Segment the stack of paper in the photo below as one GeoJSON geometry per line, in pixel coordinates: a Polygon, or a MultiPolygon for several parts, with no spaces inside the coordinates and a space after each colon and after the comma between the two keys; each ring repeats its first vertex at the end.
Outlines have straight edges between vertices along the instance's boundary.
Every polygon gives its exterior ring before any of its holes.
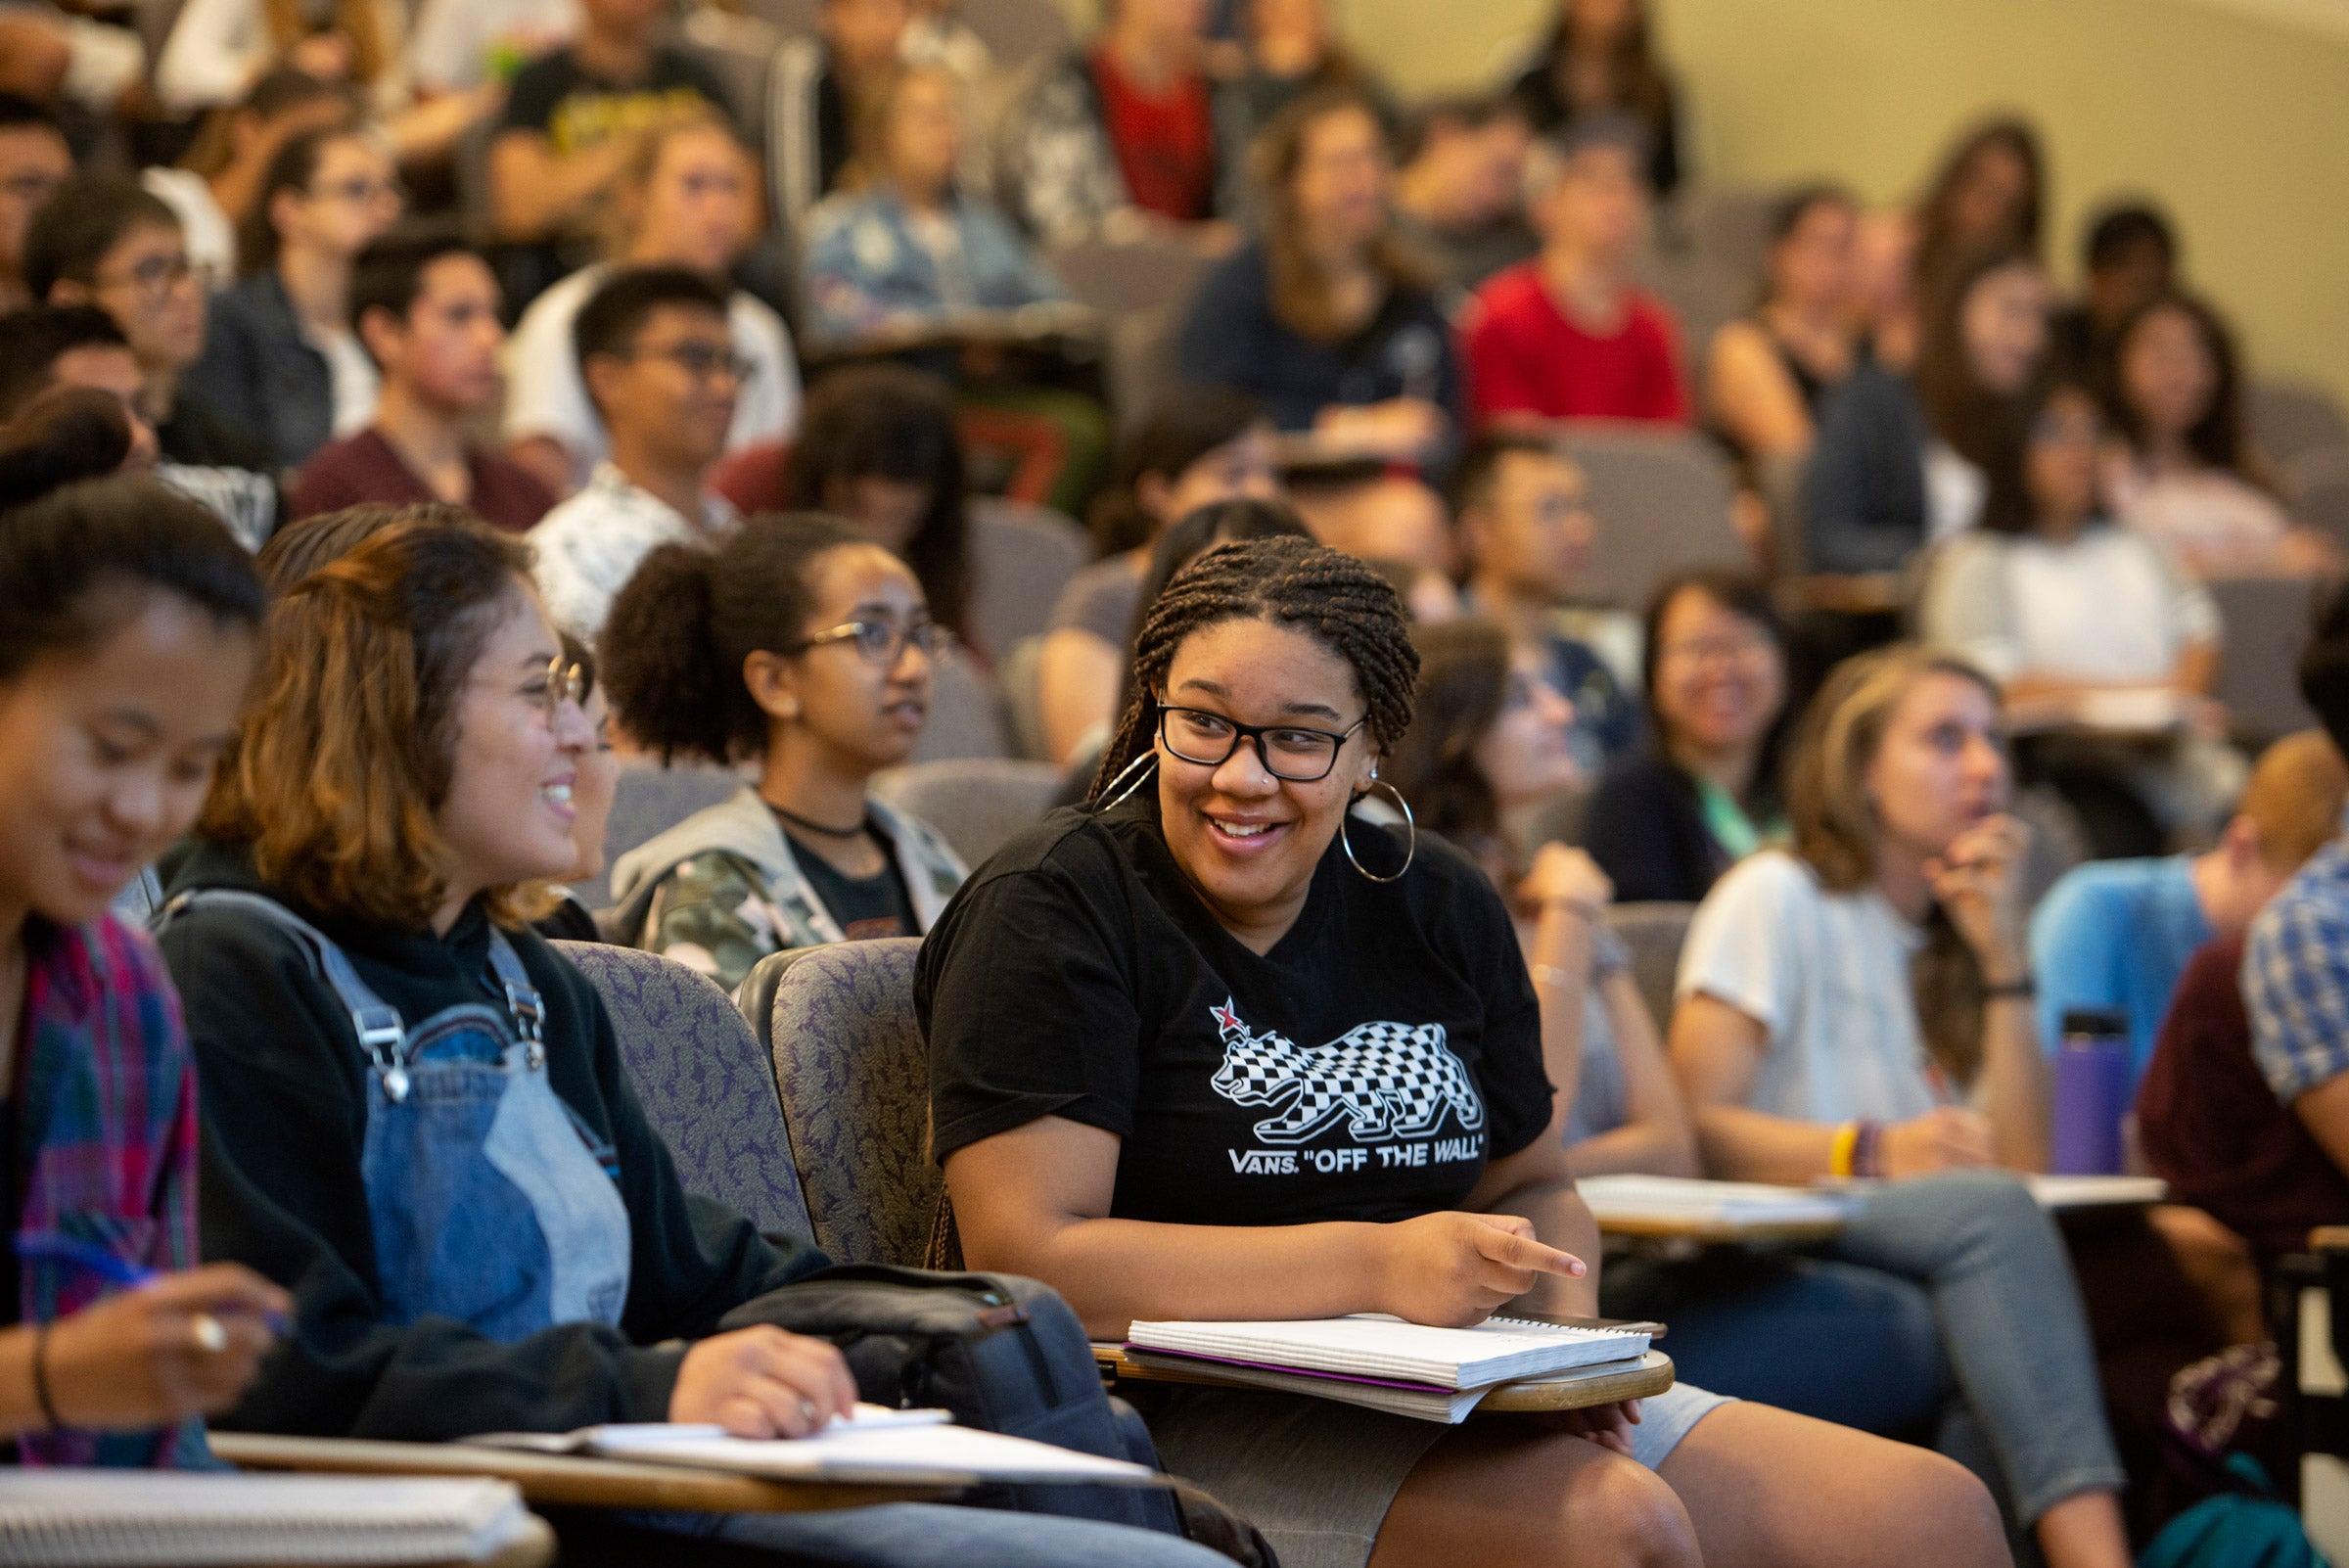
{"type": "Polygon", "coordinates": [[[17,1568],[265,1568],[269,1565],[418,1565],[479,1561],[521,1539],[533,1526],[513,1484],[487,1479],[398,1479],[100,1471],[0,1469],[0,1562],[17,1568]]]}
{"type": "Polygon", "coordinates": [[[1465,1329],[1412,1324],[1384,1314],[1356,1314],[1348,1317],[1298,1321],[1136,1321],[1129,1326],[1127,1352],[1142,1364],[1188,1365],[1238,1383],[1316,1396],[1431,1420],[1457,1423],[1498,1383],[1604,1374],[1644,1356],[1651,1338],[1645,1326],[1581,1327],[1498,1316],[1465,1329]]]}
{"type": "Polygon", "coordinates": [[[760,1441],[733,1437],[715,1425],[654,1423],[604,1425],[562,1434],[509,1433],[468,1439],[469,1445],[555,1453],[586,1453],[619,1459],[736,1472],[777,1479],[961,1487],[985,1482],[1160,1485],[1165,1478],[1145,1465],[1102,1457],[1027,1439],[951,1424],[944,1409],[897,1410],[859,1404],[854,1420],[834,1422],[806,1439],[760,1441]]]}
{"type": "Polygon", "coordinates": [[[1850,1217],[1853,1199],[1845,1192],[1771,1184],[1636,1175],[1610,1175],[1579,1180],[1577,1188],[1601,1225],[1664,1222],[1730,1227],[1842,1222],[1850,1217]]]}

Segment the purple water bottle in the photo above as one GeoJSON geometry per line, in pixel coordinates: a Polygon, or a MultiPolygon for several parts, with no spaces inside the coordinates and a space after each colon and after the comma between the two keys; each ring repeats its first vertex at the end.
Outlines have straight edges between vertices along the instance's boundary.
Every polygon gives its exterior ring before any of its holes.
{"type": "Polygon", "coordinates": [[[2123,1169],[2123,1120],[2133,1100],[2133,1068],[2126,1013],[2117,1010],[2076,1009],[2062,1014],[2062,1043],[2055,1064],[2051,1172],[2060,1175],[2118,1175],[2123,1169]]]}

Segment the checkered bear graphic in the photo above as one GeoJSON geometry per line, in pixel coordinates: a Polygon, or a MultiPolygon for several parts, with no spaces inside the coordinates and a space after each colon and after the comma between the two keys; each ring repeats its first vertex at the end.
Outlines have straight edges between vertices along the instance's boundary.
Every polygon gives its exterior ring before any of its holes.
{"type": "Polygon", "coordinates": [[[1480,1130],[1485,1117],[1481,1099],[1460,1059],[1448,1047],[1445,1029],[1439,1024],[1363,1023],[1326,1045],[1304,1049],[1273,1030],[1252,1035],[1230,999],[1211,1011],[1225,1046],[1225,1058],[1211,1082],[1216,1091],[1240,1106],[1272,1105],[1294,1092],[1295,1099],[1284,1114],[1255,1124],[1255,1136],[1271,1145],[1308,1142],[1343,1115],[1351,1137],[1367,1143],[1431,1133],[1441,1126],[1449,1108],[1465,1133],[1480,1130]]]}

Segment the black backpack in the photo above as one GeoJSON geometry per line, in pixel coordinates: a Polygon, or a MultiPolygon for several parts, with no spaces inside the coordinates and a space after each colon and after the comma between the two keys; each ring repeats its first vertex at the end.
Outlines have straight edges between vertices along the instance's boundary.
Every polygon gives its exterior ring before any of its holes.
{"type": "MultiPolygon", "coordinates": [[[[720,1332],[765,1323],[831,1341],[843,1351],[863,1401],[893,1407],[944,1407],[961,1424],[1159,1468],[1158,1456],[1145,1425],[1130,1406],[1108,1395],[1079,1318],[1055,1292],[1036,1281],[1008,1274],[930,1271],[881,1265],[830,1268],[740,1306],[719,1321],[720,1332]]],[[[991,1485],[964,1496],[965,1504],[1091,1519],[1189,1537],[1246,1563],[1275,1568],[1272,1550],[1255,1529],[1197,1490],[1178,1485],[1173,1490],[1105,1486],[991,1485]]]]}

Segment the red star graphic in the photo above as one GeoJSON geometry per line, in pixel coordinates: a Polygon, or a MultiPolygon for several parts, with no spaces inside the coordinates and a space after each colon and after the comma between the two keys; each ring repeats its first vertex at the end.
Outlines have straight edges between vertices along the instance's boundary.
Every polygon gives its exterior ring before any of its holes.
{"type": "Polygon", "coordinates": [[[1211,1008],[1211,1014],[1222,1031],[1241,1031],[1244,1027],[1241,1023],[1232,1000],[1228,998],[1224,1006],[1211,1008]]]}

